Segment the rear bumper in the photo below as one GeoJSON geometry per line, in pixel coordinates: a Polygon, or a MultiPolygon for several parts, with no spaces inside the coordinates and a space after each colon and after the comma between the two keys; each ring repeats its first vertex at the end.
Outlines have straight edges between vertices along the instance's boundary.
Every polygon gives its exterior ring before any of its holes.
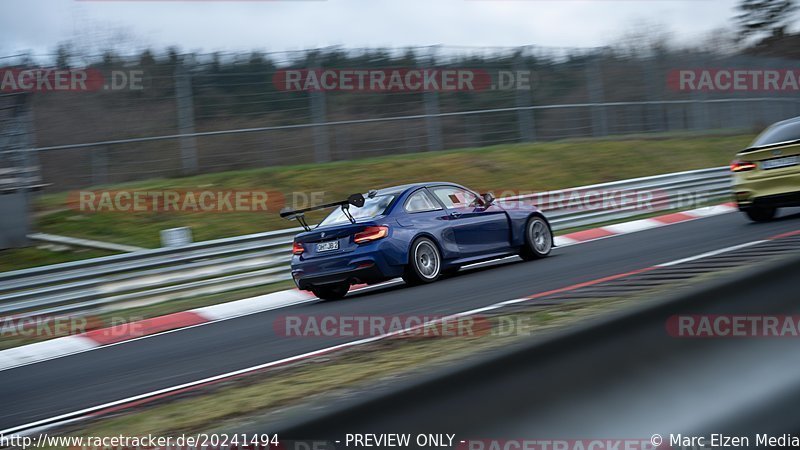
{"type": "Polygon", "coordinates": [[[750,202],[742,203],[740,202],[738,205],[740,209],[746,209],[752,207],[772,207],[776,208],[785,207],[791,207],[800,206],[800,191],[793,192],[753,198],[750,202]]]}
{"type": "Polygon", "coordinates": [[[321,275],[305,275],[301,272],[297,271],[292,272],[293,278],[298,288],[302,290],[309,290],[314,286],[318,286],[346,282],[351,285],[363,283],[368,284],[379,282],[391,278],[383,274],[374,264],[373,266],[340,272],[321,275]]]}
{"type": "Polygon", "coordinates": [[[768,207],[781,207],[800,206],[800,173],[777,174],[768,177],[758,173],[751,174],[741,174],[734,177],[733,193],[740,209],[763,206],[768,207]]]}
{"type": "Polygon", "coordinates": [[[302,290],[309,290],[313,286],[345,282],[352,284],[381,282],[402,275],[404,260],[394,247],[396,243],[389,241],[382,241],[360,247],[354,251],[329,256],[304,259],[297,256],[293,256],[292,267],[292,276],[298,288],[302,290]]]}

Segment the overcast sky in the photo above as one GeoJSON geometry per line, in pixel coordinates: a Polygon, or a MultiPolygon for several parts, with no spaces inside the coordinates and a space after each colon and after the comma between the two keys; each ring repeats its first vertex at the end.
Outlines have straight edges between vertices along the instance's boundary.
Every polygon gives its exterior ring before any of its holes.
{"type": "Polygon", "coordinates": [[[509,46],[532,45],[564,47],[604,45],[613,42],[630,30],[645,24],[669,30],[679,43],[690,43],[716,28],[730,25],[737,0],[330,0],[324,1],[270,0],[265,1],[205,0],[162,1],[2,0],[3,12],[0,16],[0,56],[29,51],[38,54],[50,54],[59,42],[73,40],[98,46],[100,42],[160,48],[173,45],[188,51],[262,50],[267,51],[294,50],[335,45],[351,47],[397,47],[438,44],[473,46],[509,46]]]}

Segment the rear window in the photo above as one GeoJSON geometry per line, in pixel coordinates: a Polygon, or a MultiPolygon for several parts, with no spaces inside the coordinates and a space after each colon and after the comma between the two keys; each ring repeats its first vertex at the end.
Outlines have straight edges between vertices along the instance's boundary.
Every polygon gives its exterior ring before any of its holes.
{"type": "MultiPolygon", "coordinates": [[[[356,221],[368,220],[377,216],[382,215],[394,199],[395,195],[381,195],[371,198],[366,198],[364,205],[360,208],[351,205],[348,210],[356,221]]],[[[337,208],[319,224],[324,226],[350,222],[340,208],[337,208]]]]}
{"type": "Polygon", "coordinates": [[[800,140],[800,120],[781,124],[776,124],[768,128],[757,137],[750,147],[760,147],[775,144],[800,140]]]}

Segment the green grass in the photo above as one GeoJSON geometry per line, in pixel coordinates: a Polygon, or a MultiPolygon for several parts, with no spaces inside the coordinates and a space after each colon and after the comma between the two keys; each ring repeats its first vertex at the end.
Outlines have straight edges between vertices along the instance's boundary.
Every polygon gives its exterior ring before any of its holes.
{"type": "Polygon", "coordinates": [[[561,304],[530,305],[530,309],[490,318],[495,328],[499,322],[518,324],[514,333],[493,333],[443,338],[409,338],[384,340],[332,355],[316,358],[291,366],[277,369],[209,387],[183,398],[165,400],[119,416],[107,418],[75,428],[63,430],[67,435],[106,436],[140,436],[150,434],[161,436],[215,432],[231,432],[241,425],[265,420],[288,407],[312,403],[321,396],[352,396],[359,389],[377,382],[416,376],[440,367],[504,347],[524,339],[576,324],[630,306],[655,299],[661,293],[685,289],[692,284],[709,280],[735,269],[727,269],[719,272],[699,275],[690,280],[677,281],[639,292],[628,297],[576,300],[561,304]]]}
{"type": "MultiPolygon", "coordinates": [[[[524,316],[522,335],[496,336],[492,334],[470,337],[393,339],[381,341],[336,355],[319,358],[296,365],[209,388],[204,394],[148,406],[138,411],[89,424],[80,429],[67,430],[67,435],[106,436],[122,435],[129,436],[155,435],[162,436],[208,432],[232,426],[256,414],[263,417],[271,412],[307,401],[314,396],[340,392],[383,379],[417,375],[421,372],[483,352],[499,348],[525,338],[524,333],[536,334],[585,319],[596,314],[605,313],[620,306],[620,301],[577,302],[566,305],[551,306],[535,312],[513,315],[514,319],[524,316]]],[[[513,316],[504,316],[508,321],[513,316]]]]}
{"type": "Polygon", "coordinates": [[[115,253],[99,250],[67,247],[63,246],[45,245],[18,249],[10,249],[0,250],[0,272],[23,269],[45,265],[61,263],[110,255],[115,253]]]}
{"type": "MultiPolygon", "coordinates": [[[[703,135],[687,134],[609,139],[585,139],[540,143],[505,145],[482,148],[420,153],[333,163],[275,167],[201,175],[192,177],[154,180],[104,187],[110,189],[261,189],[280,192],[287,198],[292,198],[292,193],[324,192],[324,200],[340,199],[354,192],[363,192],[369,189],[420,181],[443,180],[457,182],[481,191],[494,191],[499,197],[504,191],[535,192],[727,164],[733,154],[751,140],[752,135],[703,135]]],[[[192,228],[195,240],[204,240],[296,226],[279,218],[276,211],[260,213],[84,213],[66,208],[67,193],[43,196],[37,203],[38,231],[146,247],[159,247],[159,230],[187,225],[192,228]]]]}

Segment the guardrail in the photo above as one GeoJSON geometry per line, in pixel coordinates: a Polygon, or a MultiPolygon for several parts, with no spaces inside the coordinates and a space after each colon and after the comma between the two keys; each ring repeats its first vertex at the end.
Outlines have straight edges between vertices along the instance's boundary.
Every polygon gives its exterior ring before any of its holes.
{"type": "MultiPolygon", "coordinates": [[[[301,228],[287,229],[195,243],[180,247],[145,250],[99,258],[0,273],[0,315],[26,316],[44,314],[65,314],[96,309],[110,305],[153,303],[201,295],[207,295],[291,279],[289,268],[291,241],[301,228]]],[[[647,212],[634,202],[627,204],[600,201],[597,208],[576,207],[570,200],[578,192],[586,198],[593,192],[645,192],[656,193],[650,199],[649,211],[674,209],[727,196],[730,190],[730,177],[727,167],[721,167],[625,180],[531,195],[501,198],[500,202],[545,200],[539,207],[545,211],[556,231],[634,217],[647,212]]]]}

